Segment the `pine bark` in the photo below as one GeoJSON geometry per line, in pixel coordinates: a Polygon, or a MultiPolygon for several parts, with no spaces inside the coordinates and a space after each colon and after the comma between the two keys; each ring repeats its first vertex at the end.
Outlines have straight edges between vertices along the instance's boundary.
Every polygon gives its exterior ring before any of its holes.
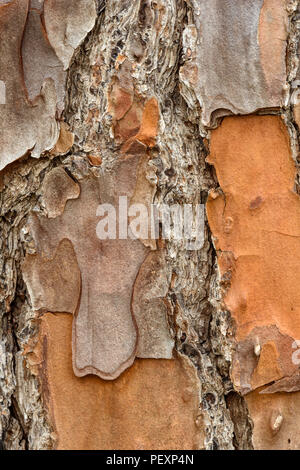
{"type": "MultiPolygon", "coordinates": [[[[78,1],[76,9],[71,0],[0,2],[0,29],[15,21],[19,42],[14,53],[3,43],[2,70],[9,74],[9,63],[20,69],[11,82],[23,83],[22,93],[7,82],[10,75],[0,77],[6,84],[7,98],[5,119],[0,124],[3,129],[0,180],[1,230],[0,271],[1,280],[0,365],[0,437],[4,449],[215,449],[300,448],[300,439],[286,410],[292,408],[297,414],[298,385],[289,393],[290,382],[271,396],[271,416],[266,416],[261,388],[295,375],[282,359],[280,372],[269,375],[270,362],[261,355],[261,363],[253,351],[267,351],[271,341],[280,357],[297,337],[297,327],[288,328],[276,311],[255,331],[256,312],[246,317],[253,328],[242,337],[248,327],[241,312],[246,312],[256,292],[245,293],[256,278],[258,297],[266,280],[261,273],[270,258],[259,258],[257,270],[245,264],[236,281],[233,265],[242,254],[253,255],[249,213],[242,206],[244,188],[255,211],[266,196],[263,188],[250,186],[259,176],[271,174],[273,186],[283,171],[297,188],[295,158],[298,150],[298,130],[296,110],[285,100],[286,83],[290,85],[297,75],[298,2],[286,2],[284,12],[277,2],[252,1],[250,10],[243,0],[235,8],[227,2],[186,0],[116,0],[78,1]],[[138,245],[125,245],[131,265],[137,266],[134,280],[124,274],[124,298],[119,270],[124,245],[105,244],[106,261],[95,262],[99,252],[89,225],[79,228],[91,215],[98,194],[93,185],[100,185],[99,201],[110,202],[125,189],[134,202],[162,205],[207,204],[203,248],[188,251],[183,240],[138,241],[138,245]],[[109,316],[107,331],[127,326],[120,320],[127,297],[135,299],[130,311],[136,313],[138,349],[128,355],[123,344],[136,340],[128,333],[118,351],[112,340],[105,362],[100,342],[91,345],[99,360],[81,368],[88,346],[87,334],[97,327],[95,319],[82,328],[75,315],[93,315],[106,302],[105,279],[111,279],[118,315],[109,296],[107,301],[109,316]],[[267,170],[276,159],[257,160],[254,177],[246,164],[253,154],[266,155],[275,138],[282,157],[280,171],[267,170]],[[244,44],[241,31],[244,15],[248,26],[246,51],[235,51],[234,43],[244,44]],[[264,28],[265,8],[272,8],[274,27],[264,28]],[[223,221],[218,205],[222,199],[228,215],[223,221]],[[262,47],[258,51],[256,43],[258,24],[262,47]],[[267,67],[274,50],[276,67],[267,67]],[[46,45],[41,43],[40,27],[47,36],[46,45]],[[280,415],[284,421],[283,431],[276,428],[280,415]],[[113,360],[122,362],[127,353],[125,366],[115,366],[113,360]],[[244,165],[241,171],[235,165],[238,158],[244,165]],[[60,31],[70,35],[64,44],[60,31]],[[232,222],[237,238],[230,238],[232,222]],[[55,24],[57,10],[62,24],[55,24]],[[242,219],[248,222],[239,233],[242,219]],[[238,67],[241,61],[248,74],[238,67]],[[220,36],[227,47],[222,50],[220,36]],[[269,41],[275,46],[270,52],[269,41]]],[[[296,224],[278,224],[296,239],[299,200],[284,200],[281,215],[288,211],[296,224]]],[[[274,213],[266,230],[276,230],[274,213]]],[[[287,250],[299,259],[294,243],[287,250]]],[[[300,307],[295,293],[295,313],[300,307]]],[[[273,194],[281,195],[280,183],[273,194]]]]}

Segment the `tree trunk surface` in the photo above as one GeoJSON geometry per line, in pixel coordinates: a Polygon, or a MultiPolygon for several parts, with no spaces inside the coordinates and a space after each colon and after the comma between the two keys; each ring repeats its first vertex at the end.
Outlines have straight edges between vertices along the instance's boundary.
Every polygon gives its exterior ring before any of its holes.
{"type": "Polygon", "coordinates": [[[3,449],[137,449],[300,449],[300,289],[300,213],[298,152],[300,109],[298,102],[300,11],[297,0],[0,0],[0,246],[0,436],[3,449]],[[205,211],[193,238],[176,232],[175,212],[188,209],[205,211]],[[168,228],[160,217],[153,237],[151,211],[163,212],[172,209],[168,228]]]}

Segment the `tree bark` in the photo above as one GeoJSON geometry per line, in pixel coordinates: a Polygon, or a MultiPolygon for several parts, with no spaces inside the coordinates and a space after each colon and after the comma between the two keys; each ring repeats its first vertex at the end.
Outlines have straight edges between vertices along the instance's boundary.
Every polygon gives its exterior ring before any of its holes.
{"type": "Polygon", "coordinates": [[[292,98],[298,74],[299,6],[296,0],[155,0],[0,0],[0,114],[1,281],[0,364],[0,438],[5,449],[299,449],[300,387],[297,352],[300,335],[299,259],[300,215],[298,172],[299,105],[292,98]],[[188,249],[185,239],[174,235],[164,238],[160,228],[159,239],[144,236],[99,240],[99,204],[119,205],[119,198],[127,196],[129,204],[143,204],[145,208],[205,204],[203,243],[196,249],[188,249]]]}

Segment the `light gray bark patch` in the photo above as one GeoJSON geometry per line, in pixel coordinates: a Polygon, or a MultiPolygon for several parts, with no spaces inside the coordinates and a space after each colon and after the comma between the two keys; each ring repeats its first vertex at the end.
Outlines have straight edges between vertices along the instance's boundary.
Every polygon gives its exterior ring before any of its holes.
{"type": "MultiPolygon", "coordinates": [[[[120,239],[117,231],[117,239],[98,239],[96,231],[98,222],[97,211],[99,204],[110,204],[116,208],[119,201],[119,196],[131,196],[136,187],[137,169],[140,156],[135,156],[115,164],[115,169],[103,177],[96,178],[91,175],[80,181],[80,196],[77,186],[60,166],[48,173],[45,178],[42,193],[42,197],[49,217],[36,213],[31,213],[28,223],[37,251],[37,255],[29,255],[23,266],[23,274],[34,310],[73,313],[75,317],[73,323],[73,368],[77,376],[95,374],[105,379],[114,379],[133,363],[136,354],[138,335],[142,334],[138,355],[144,357],[171,358],[174,341],[170,336],[167,319],[167,295],[170,276],[166,268],[164,258],[160,253],[151,256],[152,262],[145,260],[149,251],[139,239],[120,239]],[[81,284],[78,278],[77,261],[80,272],[81,284]],[[153,268],[159,268],[159,272],[155,272],[153,268]],[[144,266],[140,274],[140,266],[144,266]]],[[[117,211],[117,229],[119,218],[117,211]]]]}
{"type": "Polygon", "coordinates": [[[46,211],[49,218],[54,218],[62,214],[64,210],[67,200],[71,199],[75,199],[79,197],[80,192],[80,188],[79,184],[74,181],[66,172],[63,168],[59,167],[55,168],[46,174],[43,184],[43,200],[46,211]]]}
{"type": "MultiPolygon", "coordinates": [[[[283,87],[285,83],[284,52],[280,58],[282,66],[278,77],[273,80],[266,80],[264,69],[268,65],[261,62],[267,58],[262,53],[259,42],[260,15],[264,0],[192,0],[195,26],[197,31],[197,41],[195,41],[195,50],[190,52],[195,56],[190,58],[181,70],[181,80],[193,90],[202,108],[201,120],[205,126],[215,126],[215,118],[231,114],[249,114],[261,109],[278,107],[282,105],[283,95],[283,87]]],[[[273,40],[278,40],[274,35],[273,40]]],[[[286,47],[283,42],[282,48],[286,47]]],[[[272,56],[267,59],[272,60],[272,56]]]]}
{"type": "Polygon", "coordinates": [[[67,0],[48,0],[44,2],[44,16],[46,32],[41,17],[43,2],[35,2],[31,3],[27,0],[15,0],[0,3],[0,48],[1,52],[0,61],[0,81],[3,90],[0,97],[0,170],[9,164],[30,152],[32,157],[39,158],[42,153],[53,148],[59,136],[59,126],[56,119],[58,110],[61,115],[64,106],[65,86],[66,75],[63,69],[67,69],[74,52],[94,25],[96,16],[95,0],[67,0]],[[37,5],[40,9],[28,9],[37,5]]]}
{"type": "Polygon", "coordinates": [[[134,285],[132,306],[138,329],[138,343],[137,356],[141,358],[162,358],[171,360],[174,346],[174,340],[170,334],[170,328],[168,322],[168,317],[171,313],[171,309],[167,299],[171,275],[171,271],[165,259],[165,254],[163,250],[158,250],[149,253],[145,261],[141,267],[134,285]]]}
{"type": "Polygon", "coordinates": [[[40,94],[32,104],[28,101],[27,94],[24,84],[22,64],[20,59],[22,40],[28,12],[28,0],[14,0],[13,2],[2,6],[0,10],[0,48],[1,52],[0,59],[0,79],[5,83],[6,91],[6,103],[1,105],[0,122],[0,169],[24,155],[30,150],[33,157],[39,157],[42,152],[53,147],[58,137],[58,127],[55,119],[56,105],[56,95],[54,83],[51,79],[47,79],[44,83],[40,94]]]}
{"type": "Polygon", "coordinates": [[[32,306],[35,311],[46,312],[52,312],[75,313],[80,297],[80,287],[81,283],[80,274],[73,246],[69,240],[63,239],[59,244],[52,258],[48,259],[39,255],[30,255],[26,258],[22,268],[24,281],[28,287],[30,297],[32,302],[32,306]]]}
{"type": "MultiPolygon", "coordinates": [[[[80,304],[73,323],[73,366],[76,376],[82,376],[92,373],[96,374],[105,379],[111,379],[117,376],[133,362],[135,354],[136,342],[136,331],[130,310],[131,289],[140,266],[145,256],[144,249],[139,241],[123,241],[98,240],[96,233],[97,219],[96,215],[97,207],[102,202],[99,180],[92,178],[81,181],[81,191],[79,199],[67,201],[64,213],[55,219],[49,219],[43,216],[35,216],[29,221],[39,254],[43,254],[49,257],[60,241],[65,238],[71,241],[74,247],[81,275],[81,293],[80,304]]],[[[61,290],[60,284],[56,282],[56,292],[60,295],[65,295],[61,290]]],[[[35,291],[40,290],[36,284],[35,291]]],[[[53,305],[53,312],[57,311],[53,305]]]]}
{"type": "Polygon", "coordinates": [[[68,67],[71,59],[76,48],[81,44],[88,32],[92,30],[96,19],[96,9],[94,0],[64,0],[45,0],[44,5],[45,24],[49,40],[57,55],[63,64],[65,71],[68,67]]]}
{"type": "Polygon", "coordinates": [[[30,10],[28,16],[22,44],[22,60],[24,71],[24,78],[29,98],[31,101],[39,95],[44,81],[48,78],[52,78],[55,84],[58,106],[60,111],[63,111],[64,103],[66,72],[63,71],[63,65],[57,57],[48,40],[42,22],[41,13],[35,10],[30,10]]]}

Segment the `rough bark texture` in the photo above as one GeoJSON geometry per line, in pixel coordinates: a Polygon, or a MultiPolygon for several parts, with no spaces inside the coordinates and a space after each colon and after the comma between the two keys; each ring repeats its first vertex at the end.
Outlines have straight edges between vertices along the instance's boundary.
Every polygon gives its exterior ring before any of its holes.
{"type": "Polygon", "coordinates": [[[294,343],[300,340],[299,252],[300,218],[298,151],[300,116],[299,105],[291,105],[292,82],[299,78],[298,60],[300,8],[295,0],[0,0],[0,83],[4,83],[5,101],[0,96],[0,187],[1,215],[0,295],[1,305],[0,342],[0,435],[5,449],[260,449],[299,449],[300,389],[299,367],[293,361],[294,343]],[[116,204],[121,195],[136,204],[206,204],[204,243],[200,250],[187,250],[185,240],[142,237],[138,239],[99,240],[96,233],[98,204],[116,204]]]}

